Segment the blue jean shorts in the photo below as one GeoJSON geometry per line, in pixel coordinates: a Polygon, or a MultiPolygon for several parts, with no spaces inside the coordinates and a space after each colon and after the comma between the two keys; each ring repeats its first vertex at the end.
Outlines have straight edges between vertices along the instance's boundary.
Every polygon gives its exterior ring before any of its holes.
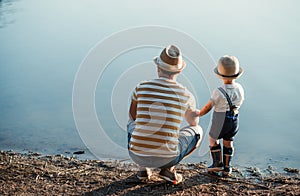
{"type": "MultiPolygon", "coordinates": [[[[165,157],[147,156],[143,156],[137,155],[131,152],[128,148],[130,157],[131,157],[134,162],[143,167],[164,168],[168,168],[173,166],[177,164],[183,159],[185,158],[193,152],[199,145],[201,141],[203,134],[202,128],[199,126],[189,126],[182,128],[179,132],[179,136],[178,141],[179,139],[178,148],[179,152],[177,156],[171,157],[165,157]]],[[[131,137],[132,133],[134,130],[135,126],[135,122],[130,120],[127,126],[128,138],[128,146],[129,148],[129,144],[131,137]]]]}
{"type": "Polygon", "coordinates": [[[228,141],[232,141],[234,140],[234,136],[237,134],[239,126],[239,116],[237,115],[233,117],[232,116],[228,117],[228,114],[224,112],[214,112],[213,114],[210,132],[209,133],[210,137],[217,140],[218,139],[223,139],[228,141]]]}

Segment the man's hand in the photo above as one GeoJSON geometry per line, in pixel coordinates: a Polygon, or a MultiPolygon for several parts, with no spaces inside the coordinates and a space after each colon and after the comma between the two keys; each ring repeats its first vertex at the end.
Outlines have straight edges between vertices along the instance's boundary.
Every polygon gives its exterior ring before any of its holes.
{"type": "Polygon", "coordinates": [[[199,111],[197,110],[193,111],[189,109],[185,112],[185,118],[189,125],[192,126],[197,126],[199,122],[199,111]]]}

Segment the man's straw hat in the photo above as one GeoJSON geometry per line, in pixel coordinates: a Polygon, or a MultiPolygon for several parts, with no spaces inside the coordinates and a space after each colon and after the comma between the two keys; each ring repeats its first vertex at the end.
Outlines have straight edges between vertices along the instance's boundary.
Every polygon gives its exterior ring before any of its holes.
{"type": "Polygon", "coordinates": [[[164,48],[165,49],[161,52],[160,56],[156,57],[153,59],[156,65],[158,65],[158,67],[166,71],[175,73],[178,72],[182,71],[185,67],[186,66],[186,62],[182,59],[182,55],[181,52],[178,47],[174,46],[175,45],[171,45],[164,48]]]}

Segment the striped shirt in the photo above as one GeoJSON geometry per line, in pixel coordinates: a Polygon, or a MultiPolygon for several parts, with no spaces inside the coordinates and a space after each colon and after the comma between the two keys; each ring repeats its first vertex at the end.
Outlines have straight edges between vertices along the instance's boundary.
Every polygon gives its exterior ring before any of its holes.
{"type": "Polygon", "coordinates": [[[135,122],[136,126],[132,134],[130,145],[131,152],[141,156],[147,156],[170,157],[176,156],[178,153],[178,143],[179,131],[185,112],[189,109],[194,111],[196,107],[195,97],[183,86],[175,81],[164,78],[159,78],[140,83],[135,89],[132,95],[133,100],[137,101],[137,113],[135,122]]]}

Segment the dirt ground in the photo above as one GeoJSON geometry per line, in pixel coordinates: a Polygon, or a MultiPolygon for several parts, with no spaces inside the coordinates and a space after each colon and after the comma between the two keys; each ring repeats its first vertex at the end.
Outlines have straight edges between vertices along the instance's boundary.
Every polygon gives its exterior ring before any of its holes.
{"type": "Polygon", "coordinates": [[[145,182],[141,182],[136,178],[137,166],[132,163],[117,161],[79,160],[73,157],[65,157],[60,155],[54,156],[41,156],[36,153],[20,154],[13,152],[4,152],[0,151],[0,195],[300,195],[300,181],[299,170],[296,168],[287,168],[282,173],[274,172],[270,166],[263,174],[256,168],[235,168],[231,177],[224,177],[208,174],[203,164],[181,164],[177,166],[177,172],[184,175],[184,180],[181,184],[175,185],[170,184],[160,179],[157,175],[158,171],[155,171],[150,181],[145,182]]]}

